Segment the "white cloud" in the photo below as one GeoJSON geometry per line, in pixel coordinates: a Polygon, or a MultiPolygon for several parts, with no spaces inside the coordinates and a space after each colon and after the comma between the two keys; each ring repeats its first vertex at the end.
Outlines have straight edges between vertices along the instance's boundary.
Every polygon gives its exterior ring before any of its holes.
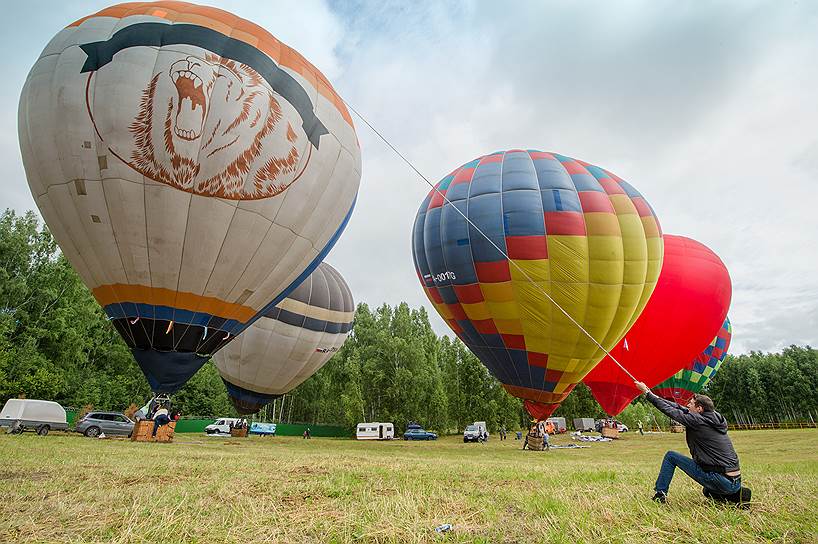
{"type": "MultiPolygon", "coordinates": [[[[329,7],[323,3],[210,2],[259,23],[322,69],[345,99],[363,114],[434,182],[464,162],[491,151],[524,146],[556,151],[604,166],[633,183],[653,204],[667,233],[686,235],[706,244],[723,258],[733,278],[734,353],[751,349],[774,350],[790,343],[818,343],[818,215],[812,209],[818,197],[818,104],[813,95],[817,87],[818,7],[767,2],[693,3],[664,2],[399,4],[357,3],[329,7]]],[[[346,278],[359,302],[427,304],[414,272],[410,243],[411,223],[428,187],[356,118],[363,157],[363,178],[357,208],[346,232],[328,259],[346,278]]],[[[30,65],[53,33],[67,22],[103,7],[103,3],[16,7],[37,22],[0,38],[18,56],[6,62],[6,88],[0,92],[0,124],[15,126],[17,95],[30,65]]],[[[34,207],[23,179],[15,131],[0,132],[0,173],[5,205],[21,210],[34,207]]],[[[433,318],[437,332],[448,332],[441,319],[433,318]]]]}

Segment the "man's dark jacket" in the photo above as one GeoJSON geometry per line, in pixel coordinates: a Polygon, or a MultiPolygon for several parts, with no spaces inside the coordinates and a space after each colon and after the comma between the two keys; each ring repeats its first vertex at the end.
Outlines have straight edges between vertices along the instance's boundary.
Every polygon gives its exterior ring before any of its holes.
{"type": "Polygon", "coordinates": [[[659,411],[686,427],[686,440],[692,457],[701,468],[707,472],[727,473],[739,470],[739,461],[731,441],[727,434],[727,422],[722,415],[714,411],[706,411],[702,413],[692,412],[687,408],[659,397],[651,392],[647,392],[646,397],[659,411]]]}

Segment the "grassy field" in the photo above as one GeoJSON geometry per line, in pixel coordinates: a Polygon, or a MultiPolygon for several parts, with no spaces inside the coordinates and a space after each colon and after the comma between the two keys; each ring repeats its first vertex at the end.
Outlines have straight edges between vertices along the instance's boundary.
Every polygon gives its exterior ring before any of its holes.
{"type": "MultiPolygon", "coordinates": [[[[669,505],[651,503],[653,481],[665,449],[686,450],[683,435],[655,434],[642,437],[630,433],[614,443],[596,443],[585,449],[564,449],[541,452],[521,451],[518,441],[465,444],[456,436],[433,442],[356,442],[351,440],[283,438],[222,439],[180,434],[174,444],[148,444],[117,440],[96,440],[54,433],[46,437],[0,435],[0,542],[444,542],[818,542],[818,430],[734,432],[733,437],[742,462],[745,484],[753,488],[754,506],[748,511],[708,504],[692,481],[678,473],[671,487],[669,505]],[[446,535],[436,534],[433,528],[446,522],[455,526],[446,535]]],[[[556,443],[571,442],[564,435],[556,443]]]]}

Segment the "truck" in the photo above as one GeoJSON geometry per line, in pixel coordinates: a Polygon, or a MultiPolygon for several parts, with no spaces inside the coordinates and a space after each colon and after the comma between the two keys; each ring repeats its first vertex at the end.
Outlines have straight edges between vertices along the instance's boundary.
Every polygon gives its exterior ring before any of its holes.
{"type": "Polygon", "coordinates": [[[7,427],[10,434],[18,434],[28,430],[34,431],[41,436],[47,435],[50,430],[68,430],[65,408],[53,401],[30,399],[9,399],[5,404],[0,412],[0,427],[7,427]]]}

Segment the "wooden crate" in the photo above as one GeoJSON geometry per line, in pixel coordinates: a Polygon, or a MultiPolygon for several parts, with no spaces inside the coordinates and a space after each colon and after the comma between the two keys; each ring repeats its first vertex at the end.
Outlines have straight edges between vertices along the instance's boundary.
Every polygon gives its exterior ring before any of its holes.
{"type": "Polygon", "coordinates": [[[154,421],[150,420],[142,420],[135,423],[131,438],[132,441],[152,442],[172,442],[174,435],[176,422],[172,421],[166,425],[160,426],[157,430],[156,436],[153,437],[154,421]]]}
{"type": "Polygon", "coordinates": [[[232,429],[231,428],[230,434],[231,432],[231,437],[247,437],[248,433],[248,428],[234,429],[236,428],[232,429]]]}
{"type": "Polygon", "coordinates": [[[614,439],[618,438],[619,433],[618,429],[609,427],[603,427],[601,431],[602,436],[614,439]]]}

